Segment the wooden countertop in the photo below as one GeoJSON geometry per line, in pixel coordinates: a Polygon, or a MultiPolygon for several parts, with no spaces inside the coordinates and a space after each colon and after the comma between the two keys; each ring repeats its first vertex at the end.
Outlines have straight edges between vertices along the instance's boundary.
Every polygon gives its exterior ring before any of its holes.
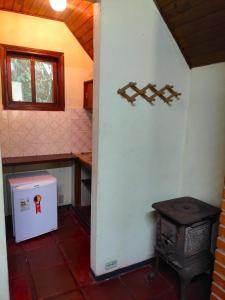
{"type": "Polygon", "coordinates": [[[89,168],[93,167],[92,166],[92,152],[84,152],[86,153],[74,154],[75,155],[78,160],[79,158],[80,163],[84,165],[89,168]]]}
{"type": "Polygon", "coordinates": [[[79,161],[89,168],[91,168],[92,164],[92,155],[91,151],[86,153],[76,153],[78,154],[72,153],[59,154],[49,155],[27,156],[20,157],[16,157],[2,158],[2,162],[3,166],[14,166],[18,165],[35,164],[51,162],[61,162],[75,160],[79,161]]]}

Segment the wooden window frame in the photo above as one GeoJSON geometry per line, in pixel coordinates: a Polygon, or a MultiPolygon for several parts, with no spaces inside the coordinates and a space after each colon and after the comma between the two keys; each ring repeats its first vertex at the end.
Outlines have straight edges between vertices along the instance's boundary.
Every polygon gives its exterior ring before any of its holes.
{"type": "MultiPolygon", "coordinates": [[[[64,66],[64,54],[60,52],[49,51],[23,47],[0,44],[1,78],[2,76],[2,96],[3,108],[9,110],[33,110],[56,111],[61,111],[65,110],[64,66]],[[41,61],[51,62],[53,66],[53,95],[54,103],[41,103],[37,102],[33,95],[35,95],[35,74],[32,74],[31,78],[32,98],[32,102],[13,101],[12,99],[11,72],[10,59],[12,57],[20,57],[27,58],[31,59],[31,64],[34,64],[34,60],[41,61]]],[[[31,69],[31,73],[34,72],[34,65],[31,69]]]]}

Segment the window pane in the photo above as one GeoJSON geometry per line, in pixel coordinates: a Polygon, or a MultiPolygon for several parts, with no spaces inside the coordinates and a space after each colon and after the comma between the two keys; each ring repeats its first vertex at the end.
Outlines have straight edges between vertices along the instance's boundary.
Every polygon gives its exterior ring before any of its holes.
{"type": "Polygon", "coordinates": [[[29,59],[13,58],[11,58],[11,68],[12,88],[12,100],[14,101],[31,102],[32,100],[31,78],[31,68],[30,66],[31,64],[29,59]]]}
{"type": "Polygon", "coordinates": [[[35,64],[35,70],[36,98],[36,102],[47,103],[53,103],[53,65],[50,63],[46,62],[36,61],[35,64]]]}

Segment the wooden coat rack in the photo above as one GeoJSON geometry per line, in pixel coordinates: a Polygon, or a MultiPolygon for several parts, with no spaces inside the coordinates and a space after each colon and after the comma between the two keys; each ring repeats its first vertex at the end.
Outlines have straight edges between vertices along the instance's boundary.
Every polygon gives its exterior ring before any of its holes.
{"type": "Polygon", "coordinates": [[[151,104],[155,101],[157,97],[161,98],[166,104],[171,105],[171,103],[174,99],[175,98],[178,100],[181,93],[175,91],[173,86],[168,84],[159,90],[157,89],[156,85],[150,83],[143,88],[139,89],[136,82],[129,82],[128,84],[117,91],[117,93],[127,100],[129,102],[132,104],[135,102],[137,97],[140,96],[144,99],[151,104]],[[128,90],[132,90],[134,93],[131,95],[127,94],[128,90]],[[150,90],[150,95],[148,95],[148,94],[150,90]]]}

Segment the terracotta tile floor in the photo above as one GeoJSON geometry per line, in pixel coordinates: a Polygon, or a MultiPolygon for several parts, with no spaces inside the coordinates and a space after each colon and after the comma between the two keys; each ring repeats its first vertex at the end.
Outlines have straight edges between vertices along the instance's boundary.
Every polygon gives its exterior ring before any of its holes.
{"type": "MultiPolygon", "coordinates": [[[[179,300],[178,292],[179,288],[178,279],[175,273],[164,264],[160,263],[160,272],[156,278],[149,284],[147,277],[148,273],[153,267],[153,262],[152,264],[102,282],[96,282],[92,276],[90,270],[90,237],[86,227],[83,227],[79,222],[72,208],[61,208],[59,211],[59,230],[25,242],[15,244],[12,237],[11,222],[7,222],[8,256],[11,300],[42,300],[46,299],[65,300],[179,300]]],[[[190,288],[189,296],[189,300],[205,300],[209,299],[209,293],[210,281],[207,275],[203,275],[193,281],[190,288]]]]}

